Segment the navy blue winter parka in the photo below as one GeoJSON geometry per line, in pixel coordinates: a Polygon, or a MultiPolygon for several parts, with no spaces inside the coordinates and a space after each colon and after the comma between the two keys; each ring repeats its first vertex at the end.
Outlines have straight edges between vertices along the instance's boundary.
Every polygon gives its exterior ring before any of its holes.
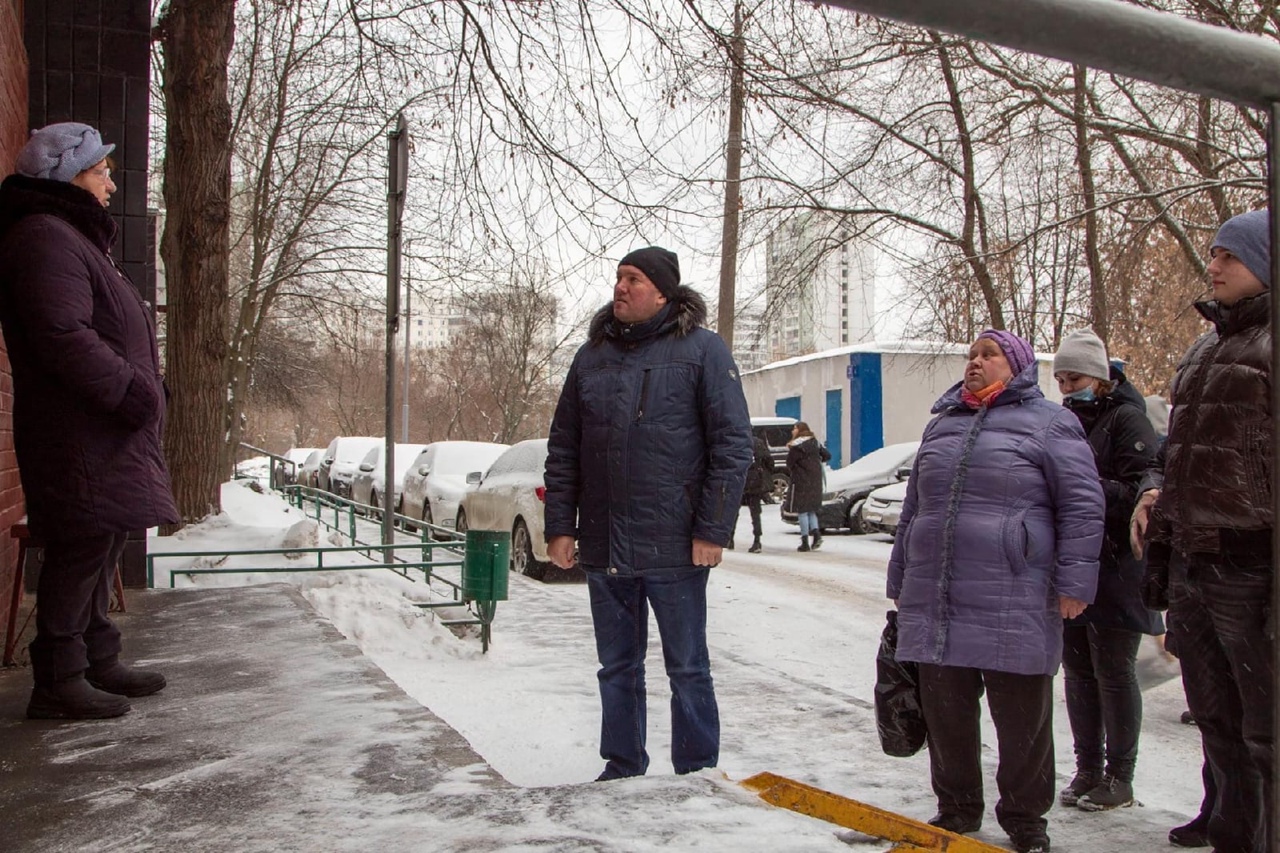
{"type": "Polygon", "coordinates": [[[704,327],[707,309],[701,297],[688,287],[680,287],[674,299],[648,322],[626,325],[614,319],[611,304],[594,315],[588,341],[576,354],[557,405],[549,437],[546,470],[545,532],[547,539],[564,534],[577,538],[581,568],[623,576],[640,575],[652,571],[692,568],[692,543],[695,538],[723,546],[730,542],[748,469],[753,457],[749,415],[737,368],[723,339],[704,327]]]}

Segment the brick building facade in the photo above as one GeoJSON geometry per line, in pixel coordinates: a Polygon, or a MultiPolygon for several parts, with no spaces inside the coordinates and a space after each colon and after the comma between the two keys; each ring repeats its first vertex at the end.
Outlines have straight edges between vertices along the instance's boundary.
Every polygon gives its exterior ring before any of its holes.
{"type": "MultiPolygon", "coordinates": [[[[109,207],[121,228],[114,254],[146,299],[154,304],[155,284],[154,217],[147,208],[149,142],[150,5],[148,0],[0,0],[0,176],[9,175],[30,128],[63,121],[79,121],[98,127],[106,141],[117,143],[115,180],[119,188],[109,207]]],[[[0,603],[8,605],[16,563],[16,545],[8,536],[9,527],[25,514],[12,438],[12,383],[0,341],[0,603]]],[[[127,544],[123,567],[127,584],[141,586],[145,578],[145,535],[139,531],[127,544]]]]}
{"type": "MultiPolygon", "coordinates": [[[[6,175],[12,172],[15,159],[25,141],[28,128],[28,62],[23,40],[23,0],[0,0],[0,174],[6,175]]],[[[16,565],[16,546],[7,533],[9,527],[23,516],[25,511],[13,446],[12,423],[12,384],[8,362],[0,340],[0,597],[0,602],[8,603],[11,594],[16,565]]]]}

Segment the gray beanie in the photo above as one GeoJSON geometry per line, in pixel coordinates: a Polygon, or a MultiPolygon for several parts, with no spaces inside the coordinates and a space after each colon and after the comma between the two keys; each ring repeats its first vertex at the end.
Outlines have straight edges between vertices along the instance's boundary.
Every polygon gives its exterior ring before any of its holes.
{"type": "Polygon", "coordinates": [[[1211,248],[1221,247],[1235,255],[1269,290],[1271,281],[1270,230],[1268,210],[1257,210],[1235,216],[1222,225],[1214,238],[1211,248]]]}
{"type": "Polygon", "coordinates": [[[1068,372],[1101,379],[1109,379],[1110,367],[1105,346],[1101,339],[1089,328],[1074,330],[1063,338],[1054,358],[1053,367],[1053,375],[1068,372]]]}
{"type": "Polygon", "coordinates": [[[17,158],[16,172],[27,177],[69,182],[82,172],[105,159],[115,148],[114,144],[104,145],[98,131],[89,125],[73,122],[53,124],[32,132],[31,136],[17,158]]]}

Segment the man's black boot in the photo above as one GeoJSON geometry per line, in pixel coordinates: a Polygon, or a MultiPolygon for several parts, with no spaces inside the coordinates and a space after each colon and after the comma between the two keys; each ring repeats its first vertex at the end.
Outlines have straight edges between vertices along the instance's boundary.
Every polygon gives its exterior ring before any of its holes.
{"type": "Polygon", "coordinates": [[[802,535],[801,539],[801,543],[797,550],[801,552],[806,552],[810,551],[809,539],[807,535],[802,535]]]}
{"type": "Polygon", "coordinates": [[[820,532],[816,532],[813,537],[811,549],[816,551],[820,549],[823,543],[823,538],[820,532]]]}
{"type": "Polygon", "coordinates": [[[160,672],[129,667],[119,662],[118,657],[112,657],[91,664],[85,675],[86,680],[94,687],[106,692],[123,696],[134,697],[148,696],[162,690],[167,684],[165,677],[160,672]]]}
{"type": "Polygon", "coordinates": [[[748,550],[751,553],[760,553],[762,550],[762,546],[760,537],[756,536],[753,540],[752,544],[748,550]]]}
{"type": "Polygon", "coordinates": [[[32,719],[100,719],[120,716],[128,712],[131,706],[124,698],[95,688],[89,684],[82,674],[77,674],[71,678],[44,685],[37,685],[34,689],[27,710],[27,716],[32,719]]]}

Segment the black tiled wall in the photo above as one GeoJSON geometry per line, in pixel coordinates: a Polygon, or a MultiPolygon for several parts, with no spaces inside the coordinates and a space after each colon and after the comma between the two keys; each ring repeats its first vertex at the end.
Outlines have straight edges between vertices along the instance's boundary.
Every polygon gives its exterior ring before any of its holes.
{"type": "Polygon", "coordinates": [[[147,212],[147,179],[149,132],[150,0],[25,0],[25,40],[30,62],[29,85],[29,124],[34,128],[61,121],[77,121],[96,126],[107,143],[116,143],[114,180],[118,187],[110,208],[122,228],[114,253],[147,300],[155,304],[155,221],[147,212]]]}

